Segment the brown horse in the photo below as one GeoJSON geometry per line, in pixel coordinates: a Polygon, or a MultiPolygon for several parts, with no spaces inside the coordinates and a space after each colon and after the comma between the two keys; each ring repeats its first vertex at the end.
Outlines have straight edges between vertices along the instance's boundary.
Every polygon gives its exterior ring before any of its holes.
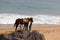
{"type": "Polygon", "coordinates": [[[19,24],[20,24],[20,29],[22,24],[23,25],[24,25],[25,30],[28,30],[28,25],[30,21],[29,30],[31,30],[32,22],[33,22],[33,18],[23,18],[25,19],[21,18],[23,19],[18,18],[18,20],[17,18],[14,24],[15,28],[16,26],[15,31],[16,31],[19,24]]]}
{"type": "Polygon", "coordinates": [[[17,18],[14,24],[14,27],[16,27],[15,30],[16,31],[19,24],[20,24],[20,29],[22,24],[23,26],[24,22],[23,24],[23,19],[18,18],[18,20],[17,18]]]}

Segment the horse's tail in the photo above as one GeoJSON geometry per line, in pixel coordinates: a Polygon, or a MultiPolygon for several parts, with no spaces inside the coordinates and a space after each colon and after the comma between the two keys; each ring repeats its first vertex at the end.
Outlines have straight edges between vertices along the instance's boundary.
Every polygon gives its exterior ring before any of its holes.
{"type": "Polygon", "coordinates": [[[17,22],[17,20],[16,20],[13,26],[15,27],[17,22]]]}

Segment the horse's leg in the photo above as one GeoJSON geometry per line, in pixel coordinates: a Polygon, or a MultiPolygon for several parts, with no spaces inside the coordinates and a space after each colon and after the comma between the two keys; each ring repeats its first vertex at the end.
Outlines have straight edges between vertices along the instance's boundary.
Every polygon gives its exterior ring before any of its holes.
{"type": "Polygon", "coordinates": [[[28,31],[28,25],[27,21],[24,25],[26,26],[24,26],[26,31],[27,29],[28,31]]]}
{"type": "Polygon", "coordinates": [[[23,29],[21,27],[21,23],[19,27],[21,28],[19,29],[23,29]]]}
{"type": "Polygon", "coordinates": [[[28,30],[28,22],[26,25],[26,30],[28,30]]]}
{"type": "Polygon", "coordinates": [[[32,22],[30,22],[29,29],[30,30],[31,30],[32,22]]]}
{"type": "Polygon", "coordinates": [[[25,22],[24,25],[23,30],[25,30],[25,22]]]}
{"type": "Polygon", "coordinates": [[[23,24],[23,30],[25,30],[25,24],[23,24]]]}
{"type": "Polygon", "coordinates": [[[15,32],[16,31],[17,31],[18,24],[16,24],[15,32]]]}

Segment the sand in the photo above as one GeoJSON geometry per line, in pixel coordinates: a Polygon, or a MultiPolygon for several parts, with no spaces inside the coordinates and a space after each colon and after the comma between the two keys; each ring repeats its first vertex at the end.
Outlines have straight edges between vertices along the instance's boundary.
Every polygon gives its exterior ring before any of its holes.
{"type": "MultiPolygon", "coordinates": [[[[52,26],[54,25],[33,25],[32,28],[31,32],[32,30],[36,30],[44,35],[46,40],[60,40],[60,26],[58,25],[52,26]]],[[[4,26],[4,24],[0,24],[0,34],[8,34],[14,32],[15,27],[13,27],[13,25],[8,24],[10,25],[5,24],[4,26]]],[[[19,29],[19,28],[18,27],[18,29],[19,29]]]]}

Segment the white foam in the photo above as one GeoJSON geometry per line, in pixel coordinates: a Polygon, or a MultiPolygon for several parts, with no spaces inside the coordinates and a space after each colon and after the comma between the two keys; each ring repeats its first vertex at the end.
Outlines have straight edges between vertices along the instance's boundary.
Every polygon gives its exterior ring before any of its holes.
{"type": "Polygon", "coordinates": [[[31,17],[35,18],[34,19],[34,22],[32,23],[37,24],[59,24],[60,22],[60,16],[55,16],[43,15],[39,15],[29,16],[25,15],[13,14],[8,14],[4,13],[6,14],[0,14],[0,24],[14,24],[15,20],[18,18],[31,17]]]}

